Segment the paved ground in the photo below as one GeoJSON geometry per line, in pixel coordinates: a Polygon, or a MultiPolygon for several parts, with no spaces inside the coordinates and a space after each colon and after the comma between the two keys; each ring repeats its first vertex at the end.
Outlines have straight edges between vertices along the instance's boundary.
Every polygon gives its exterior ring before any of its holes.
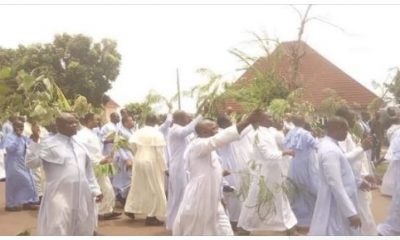
{"type": "MultiPolygon", "coordinates": [[[[4,209],[5,203],[4,186],[4,182],[0,182],[0,235],[16,235],[24,230],[28,230],[33,234],[35,234],[37,213],[36,211],[6,212],[4,209]]],[[[100,221],[98,230],[101,234],[108,235],[170,235],[170,232],[166,231],[163,227],[144,227],[144,216],[137,216],[137,220],[130,220],[127,216],[123,216],[119,219],[110,221],[100,221]]],[[[377,223],[382,222],[385,218],[390,203],[390,199],[379,194],[376,190],[373,194],[373,205],[372,210],[377,223]]],[[[252,235],[283,235],[283,233],[269,232],[257,232],[252,235]]]]}

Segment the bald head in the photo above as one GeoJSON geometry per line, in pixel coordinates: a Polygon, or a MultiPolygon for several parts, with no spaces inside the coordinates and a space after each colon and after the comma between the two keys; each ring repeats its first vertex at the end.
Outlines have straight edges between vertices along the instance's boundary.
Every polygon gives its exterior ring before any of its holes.
{"type": "Polygon", "coordinates": [[[13,129],[16,135],[21,136],[23,132],[24,128],[24,123],[21,121],[17,119],[17,121],[16,119],[13,123],[13,129]]]}
{"type": "Polygon", "coordinates": [[[173,113],[173,123],[176,124],[183,126],[186,126],[190,121],[189,115],[186,112],[178,110],[173,113]]]}
{"type": "Polygon", "coordinates": [[[327,135],[332,138],[338,141],[343,141],[345,140],[347,136],[348,128],[349,127],[347,122],[344,118],[340,117],[333,117],[329,119],[326,124],[327,135]]]}
{"type": "Polygon", "coordinates": [[[259,112],[259,117],[260,115],[257,125],[262,126],[267,128],[272,127],[273,123],[272,119],[272,115],[270,113],[266,112],[261,112],[260,114],[259,112]]]}
{"type": "Polygon", "coordinates": [[[56,125],[58,132],[66,136],[68,136],[70,137],[76,134],[77,133],[78,125],[78,119],[76,118],[74,114],[63,112],[60,116],[56,118],[56,125]]]}
{"type": "Polygon", "coordinates": [[[196,134],[201,138],[207,138],[215,135],[218,131],[218,127],[217,123],[211,120],[207,119],[205,119],[198,123],[195,127],[196,134]]]}
{"type": "Polygon", "coordinates": [[[298,127],[304,127],[305,125],[305,120],[303,116],[299,115],[296,115],[292,117],[292,121],[295,126],[298,127]]]}
{"type": "Polygon", "coordinates": [[[158,123],[158,119],[156,115],[151,113],[147,115],[145,119],[145,124],[149,126],[154,126],[158,123]]]}
{"type": "Polygon", "coordinates": [[[110,114],[110,121],[115,124],[119,123],[120,122],[120,118],[118,114],[119,113],[114,112],[110,114]]]}
{"type": "Polygon", "coordinates": [[[352,128],[354,127],[355,123],[355,119],[356,115],[355,114],[351,109],[346,106],[342,107],[341,107],[336,111],[335,115],[338,117],[341,117],[345,119],[347,122],[349,127],[352,128]]]}
{"type": "Polygon", "coordinates": [[[226,114],[220,114],[217,118],[217,123],[219,127],[224,129],[231,126],[232,124],[231,120],[229,118],[226,114]]]}

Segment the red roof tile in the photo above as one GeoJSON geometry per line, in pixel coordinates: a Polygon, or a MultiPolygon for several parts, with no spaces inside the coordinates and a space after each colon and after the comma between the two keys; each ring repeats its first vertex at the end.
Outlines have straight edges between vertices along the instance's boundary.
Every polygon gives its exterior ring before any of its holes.
{"type": "MultiPolygon", "coordinates": [[[[338,95],[346,100],[349,104],[358,103],[361,107],[365,107],[377,96],[350,76],[344,72],[313,49],[302,41],[299,46],[298,41],[292,42],[285,42],[279,45],[275,51],[268,57],[259,58],[252,66],[259,71],[265,71],[275,66],[275,70],[281,79],[292,86],[294,84],[298,87],[304,88],[304,99],[318,107],[321,102],[325,97],[323,90],[327,88],[335,90],[338,95]],[[299,54],[303,54],[300,60],[298,70],[298,75],[296,83],[291,82],[293,69],[291,53],[296,46],[300,47],[299,54]]],[[[249,69],[241,76],[237,82],[242,82],[251,81],[254,76],[254,70],[249,69]]],[[[240,109],[237,103],[232,100],[226,105],[235,108],[240,109]]]]}

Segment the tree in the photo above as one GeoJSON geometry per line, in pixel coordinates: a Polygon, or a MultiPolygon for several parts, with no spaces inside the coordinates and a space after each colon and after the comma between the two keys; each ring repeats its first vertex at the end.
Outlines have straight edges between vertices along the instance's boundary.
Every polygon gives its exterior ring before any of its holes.
{"type": "Polygon", "coordinates": [[[400,103],[400,70],[398,69],[397,68],[396,73],[393,79],[390,83],[386,84],[384,84],[387,88],[387,89],[393,96],[396,102],[396,103],[400,103]]]}
{"type": "Polygon", "coordinates": [[[318,109],[318,113],[322,116],[328,118],[334,116],[336,111],[341,107],[346,106],[347,104],[346,100],[342,98],[337,94],[335,90],[327,88],[323,90],[325,97],[321,102],[321,103],[318,109]]]}
{"type": "Polygon", "coordinates": [[[175,95],[170,99],[169,99],[155,91],[156,90],[149,90],[149,91],[145,98],[143,102],[140,102],[130,103],[124,106],[124,108],[129,112],[127,113],[135,118],[135,119],[139,124],[141,127],[144,123],[145,118],[149,113],[153,113],[153,107],[155,104],[164,103],[168,106],[167,107],[172,109],[172,103],[176,101],[177,99],[177,94],[175,95]]]}
{"type": "Polygon", "coordinates": [[[222,75],[214,73],[211,69],[201,68],[196,71],[208,79],[206,83],[198,85],[194,87],[188,91],[184,91],[183,94],[184,96],[188,96],[196,99],[196,104],[197,112],[200,112],[206,105],[208,108],[208,114],[207,112],[208,117],[216,117],[218,113],[218,107],[221,106],[222,102],[224,98],[223,93],[229,84],[222,80],[222,75]]]}
{"type": "Polygon", "coordinates": [[[111,88],[111,83],[118,77],[121,56],[117,51],[117,43],[109,39],[104,39],[99,42],[95,42],[89,37],[81,34],[75,35],[70,35],[65,33],[61,35],[56,35],[53,43],[37,44],[27,45],[29,46],[19,45],[17,49],[8,49],[0,48],[0,69],[6,67],[12,68],[11,75],[6,83],[10,88],[15,90],[18,87],[12,79],[16,77],[18,72],[23,70],[34,77],[43,76],[51,80],[60,87],[68,100],[72,100],[81,95],[86,97],[89,103],[97,107],[101,106],[103,94],[111,88]]]}
{"type": "Polygon", "coordinates": [[[231,50],[231,53],[240,59],[245,64],[245,68],[251,76],[251,78],[244,81],[240,78],[237,83],[227,88],[227,95],[234,98],[235,100],[244,105],[247,110],[258,108],[266,110],[273,99],[286,99],[289,93],[289,89],[279,75],[275,67],[281,56],[279,49],[275,48],[279,45],[279,41],[266,38],[262,38],[258,35],[254,34],[261,49],[265,52],[265,56],[261,57],[252,57],[242,51],[235,49],[231,50]],[[272,58],[271,48],[277,49],[272,58]]]}

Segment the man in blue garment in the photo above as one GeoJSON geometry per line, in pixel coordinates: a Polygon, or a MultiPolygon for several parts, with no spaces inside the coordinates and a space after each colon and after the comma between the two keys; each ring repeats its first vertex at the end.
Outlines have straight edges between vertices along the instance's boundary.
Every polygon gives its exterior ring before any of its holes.
{"type": "Polygon", "coordinates": [[[23,122],[16,120],[13,124],[13,132],[9,134],[5,137],[3,145],[6,152],[5,162],[6,178],[6,182],[5,186],[6,190],[6,211],[34,210],[35,210],[39,207],[33,204],[39,200],[36,192],[32,174],[30,169],[25,166],[25,159],[26,149],[29,142],[30,141],[28,137],[22,135],[24,127],[23,122]]]}
{"type": "Polygon", "coordinates": [[[291,205],[292,209],[295,214],[298,221],[297,227],[308,229],[310,225],[317,196],[317,191],[319,182],[318,175],[318,162],[316,158],[317,141],[310,132],[304,129],[305,121],[302,116],[294,116],[293,119],[294,128],[289,131],[283,142],[285,148],[294,150],[295,154],[290,164],[288,177],[296,187],[296,194],[291,205]]]}

